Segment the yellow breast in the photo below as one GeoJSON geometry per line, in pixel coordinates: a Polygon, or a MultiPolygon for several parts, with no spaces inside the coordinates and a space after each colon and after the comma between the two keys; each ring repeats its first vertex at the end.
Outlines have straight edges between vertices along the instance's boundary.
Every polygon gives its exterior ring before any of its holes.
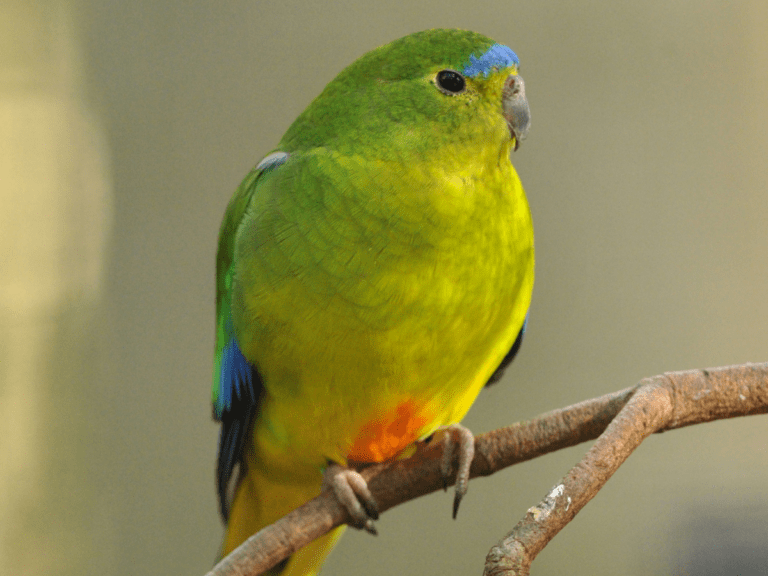
{"type": "Polygon", "coordinates": [[[248,313],[240,315],[248,326],[235,326],[244,354],[257,365],[267,392],[254,428],[258,458],[276,465],[300,461],[322,465],[326,460],[378,461],[391,457],[440,426],[460,420],[513,343],[523,323],[530,302],[533,280],[533,234],[529,210],[520,182],[508,160],[493,169],[457,171],[445,179],[423,170],[393,178],[393,167],[365,165],[361,160],[327,157],[338,169],[329,176],[320,161],[290,182],[276,182],[281,194],[272,198],[263,218],[241,236],[259,249],[242,250],[234,295],[248,313]],[[310,184],[325,204],[317,210],[316,199],[303,198],[297,191],[310,184]],[[343,185],[347,186],[329,202],[323,188],[343,185]]]}

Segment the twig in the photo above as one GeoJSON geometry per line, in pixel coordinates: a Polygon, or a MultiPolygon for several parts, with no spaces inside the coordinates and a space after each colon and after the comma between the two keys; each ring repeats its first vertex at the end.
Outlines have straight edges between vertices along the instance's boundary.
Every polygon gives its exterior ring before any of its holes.
{"type": "MultiPolygon", "coordinates": [[[[642,440],[652,433],[719,419],[768,412],[768,363],[669,373],[644,380],[634,387],[547,413],[535,419],[483,434],[475,438],[475,453],[470,477],[486,476],[513,464],[600,437],[580,463],[502,540],[487,554],[485,576],[526,575],[534,558],[597,492],[642,440]]],[[[328,491],[317,497],[251,537],[218,564],[207,576],[261,574],[300,548],[350,519],[346,511],[328,491]]],[[[369,466],[361,471],[382,512],[399,504],[443,488],[440,466],[443,446],[437,442],[424,445],[411,458],[369,466]]]]}
{"type": "Polygon", "coordinates": [[[631,398],[583,458],[549,493],[538,505],[529,509],[524,519],[487,554],[484,576],[527,576],[532,561],[546,545],[597,493],[637,446],[650,434],[714,420],[768,412],[768,364],[763,363],[719,368],[668,373],[641,381],[631,398]]]}

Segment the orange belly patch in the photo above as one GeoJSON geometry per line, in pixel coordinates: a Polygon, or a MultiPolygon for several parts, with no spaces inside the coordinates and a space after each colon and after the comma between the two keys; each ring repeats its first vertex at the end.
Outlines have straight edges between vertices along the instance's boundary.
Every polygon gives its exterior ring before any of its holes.
{"type": "Polygon", "coordinates": [[[400,452],[419,438],[420,432],[428,421],[426,416],[417,413],[416,405],[412,399],[401,403],[392,410],[377,417],[362,426],[355,442],[349,451],[347,456],[349,460],[360,462],[380,462],[396,456],[400,452]]]}

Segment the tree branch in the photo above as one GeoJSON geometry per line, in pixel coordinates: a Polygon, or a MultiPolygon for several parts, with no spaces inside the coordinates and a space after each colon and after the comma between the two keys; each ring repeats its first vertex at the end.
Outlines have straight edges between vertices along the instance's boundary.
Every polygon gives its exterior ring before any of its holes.
{"type": "Polygon", "coordinates": [[[637,446],[650,434],[714,420],[768,412],[768,364],[764,363],[667,373],[643,380],[633,391],[630,399],[583,458],[549,493],[538,505],[529,509],[526,515],[509,534],[490,550],[486,559],[484,576],[523,576],[528,574],[531,562],[546,545],[597,493],[637,446]]]}
{"type": "MultiPolygon", "coordinates": [[[[636,386],[544,414],[535,419],[483,434],[475,438],[476,449],[470,477],[486,476],[513,464],[600,437],[580,463],[571,470],[539,504],[529,509],[524,519],[490,551],[486,559],[485,576],[527,575],[532,561],[546,545],[594,496],[637,446],[650,434],[714,420],[768,412],[768,363],[668,373],[643,380],[636,386]]],[[[351,519],[330,492],[324,493],[251,537],[216,566],[207,576],[253,575],[262,573],[310,542],[351,519]]],[[[412,458],[368,466],[361,471],[382,512],[396,505],[443,488],[440,466],[442,447],[440,441],[422,445],[412,458]]]]}

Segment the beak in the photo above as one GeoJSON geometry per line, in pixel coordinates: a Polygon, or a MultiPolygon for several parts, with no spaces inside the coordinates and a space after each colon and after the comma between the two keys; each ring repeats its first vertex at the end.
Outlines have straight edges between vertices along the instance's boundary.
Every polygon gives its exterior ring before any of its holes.
{"type": "Polygon", "coordinates": [[[525,138],[530,128],[530,112],[525,93],[525,85],[521,76],[517,75],[510,75],[505,82],[502,95],[503,114],[507,122],[511,135],[515,140],[514,150],[518,149],[521,140],[525,138]]]}

